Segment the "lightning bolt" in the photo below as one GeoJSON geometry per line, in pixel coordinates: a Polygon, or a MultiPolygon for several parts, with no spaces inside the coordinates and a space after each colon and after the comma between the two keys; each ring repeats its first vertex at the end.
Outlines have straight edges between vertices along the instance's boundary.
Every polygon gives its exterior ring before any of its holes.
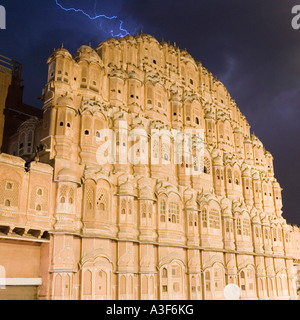
{"type": "Polygon", "coordinates": [[[65,7],[59,3],[59,0],[55,0],[56,5],[63,10],[67,12],[73,12],[80,13],[87,17],[88,19],[93,20],[103,19],[112,20],[118,20],[119,22],[119,31],[121,31],[117,34],[115,34],[113,30],[110,30],[110,32],[111,36],[116,38],[120,37],[124,37],[130,33],[125,29],[123,27],[123,21],[116,16],[111,16],[111,17],[104,15],[106,14],[101,14],[92,16],[81,9],[73,8],[74,7],[68,8],[65,7]]]}

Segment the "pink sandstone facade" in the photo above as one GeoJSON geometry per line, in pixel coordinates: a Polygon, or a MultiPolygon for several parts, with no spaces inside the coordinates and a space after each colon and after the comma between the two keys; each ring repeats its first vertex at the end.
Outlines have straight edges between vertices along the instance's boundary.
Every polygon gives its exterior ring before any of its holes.
{"type": "Polygon", "coordinates": [[[5,289],[0,290],[0,298],[22,297],[54,300],[129,299],[224,299],[224,287],[231,282],[237,284],[242,290],[242,299],[297,299],[294,264],[299,260],[300,233],[298,227],[288,225],[282,215],[281,187],[274,176],[272,156],[257,137],[251,134],[249,124],[222,83],[184,50],[144,34],[134,37],[107,40],[94,49],[89,46],[81,46],[74,57],[63,47],[53,52],[48,60],[49,70],[47,83],[43,92],[43,119],[32,118],[23,123],[9,139],[9,152],[0,154],[0,271],[7,280],[5,289]],[[121,152],[128,153],[136,142],[123,139],[119,125],[126,122],[129,130],[142,129],[146,132],[146,139],[150,139],[151,129],[204,129],[204,166],[201,174],[191,175],[186,171],[199,169],[189,164],[174,164],[173,157],[174,143],[171,137],[169,146],[162,136],[156,145],[149,145],[149,165],[118,162],[121,152]],[[104,128],[116,132],[116,161],[101,166],[97,160],[97,150],[108,140],[101,137],[104,128]],[[159,159],[159,164],[152,164],[151,155],[159,159]]]}

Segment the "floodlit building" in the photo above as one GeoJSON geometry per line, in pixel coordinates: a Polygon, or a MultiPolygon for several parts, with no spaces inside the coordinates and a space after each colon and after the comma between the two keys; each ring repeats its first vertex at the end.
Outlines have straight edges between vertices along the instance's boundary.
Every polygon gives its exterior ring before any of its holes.
{"type": "Polygon", "coordinates": [[[295,265],[299,259],[300,233],[299,228],[288,224],[282,216],[281,188],[274,175],[273,158],[258,138],[250,133],[250,126],[222,83],[184,50],[165,42],[160,43],[150,35],[140,34],[118,39],[108,39],[94,49],[89,46],[81,46],[73,57],[63,46],[52,53],[48,60],[48,81],[43,91],[43,117],[29,117],[8,138],[7,152],[0,154],[0,262],[6,281],[5,289],[0,290],[0,297],[37,299],[224,299],[224,287],[232,282],[241,288],[242,299],[297,299],[295,265]],[[189,131],[203,133],[201,157],[196,157],[194,147],[180,149],[175,133],[189,131]]]}

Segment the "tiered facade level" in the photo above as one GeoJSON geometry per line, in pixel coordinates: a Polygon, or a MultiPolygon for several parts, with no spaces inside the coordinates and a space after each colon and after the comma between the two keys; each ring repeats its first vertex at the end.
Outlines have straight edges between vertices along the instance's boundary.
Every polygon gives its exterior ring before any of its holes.
{"type": "MultiPolygon", "coordinates": [[[[239,285],[242,291],[242,299],[296,299],[294,263],[299,257],[300,233],[298,227],[288,225],[282,215],[281,188],[274,176],[272,156],[257,137],[250,134],[250,126],[221,82],[184,50],[165,42],[160,42],[146,34],[104,41],[95,50],[89,46],[80,47],[74,57],[63,47],[54,51],[48,60],[49,69],[48,82],[43,92],[44,116],[42,121],[33,118],[25,122],[10,140],[10,155],[0,155],[0,230],[4,238],[22,242],[31,241],[39,246],[40,262],[36,268],[43,281],[37,294],[41,299],[224,299],[224,287],[231,282],[239,285]],[[204,170],[198,176],[186,173],[192,167],[187,164],[174,165],[173,152],[174,146],[171,138],[171,152],[163,137],[154,145],[149,144],[149,165],[118,163],[120,153],[127,153],[137,141],[127,141],[118,131],[125,120],[128,125],[128,132],[134,129],[145,129],[150,140],[151,129],[204,129],[205,135],[204,170]],[[116,133],[116,164],[98,165],[96,151],[106,141],[101,139],[102,129],[112,129],[116,133]],[[160,165],[150,163],[153,154],[161,159],[160,165]],[[171,164],[162,164],[165,159],[171,164]]],[[[6,272],[17,267],[6,265],[6,272]]]]}

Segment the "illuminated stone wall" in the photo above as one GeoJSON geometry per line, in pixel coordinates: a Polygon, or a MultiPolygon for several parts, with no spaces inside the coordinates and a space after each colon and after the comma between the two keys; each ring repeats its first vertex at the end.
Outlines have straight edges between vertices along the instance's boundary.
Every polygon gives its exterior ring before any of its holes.
{"type": "MultiPolygon", "coordinates": [[[[30,233],[45,240],[49,246],[48,265],[42,267],[44,278],[40,298],[49,299],[224,299],[224,287],[230,283],[237,283],[242,288],[242,299],[296,299],[294,263],[299,257],[299,228],[288,225],[282,215],[281,187],[274,176],[273,158],[256,136],[250,134],[250,126],[222,83],[184,50],[164,42],[160,43],[150,35],[140,34],[134,38],[110,39],[100,44],[95,50],[88,46],[80,47],[74,57],[63,47],[54,51],[48,60],[49,69],[47,85],[43,91],[44,113],[43,122],[26,121],[11,141],[12,149],[17,156],[24,156],[20,141],[30,142],[39,148],[31,167],[20,175],[29,180],[26,210],[14,206],[14,215],[9,222],[1,217],[1,213],[12,209],[5,207],[5,200],[15,201],[7,189],[8,177],[2,176],[4,195],[1,200],[0,224],[4,229],[7,225],[13,232],[14,220],[27,214],[36,225],[30,233]],[[150,140],[152,130],[204,130],[203,168],[184,162],[176,165],[174,156],[175,140],[161,137],[154,143],[145,144],[125,138],[121,129],[125,122],[127,126],[125,137],[135,129],[144,131],[146,141],[150,140]],[[104,133],[103,129],[109,129],[116,133],[115,163],[99,164],[98,152],[109,139],[104,133]],[[148,148],[148,163],[121,162],[121,155],[134,153],[137,158],[144,152],[148,148]],[[43,172],[37,181],[27,177],[36,171],[43,172]]],[[[21,191],[21,181],[15,178],[18,185],[21,191]]],[[[14,157],[19,164],[21,168],[21,159],[14,157]]],[[[29,233],[26,228],[23,237],[29,233]]]]}

